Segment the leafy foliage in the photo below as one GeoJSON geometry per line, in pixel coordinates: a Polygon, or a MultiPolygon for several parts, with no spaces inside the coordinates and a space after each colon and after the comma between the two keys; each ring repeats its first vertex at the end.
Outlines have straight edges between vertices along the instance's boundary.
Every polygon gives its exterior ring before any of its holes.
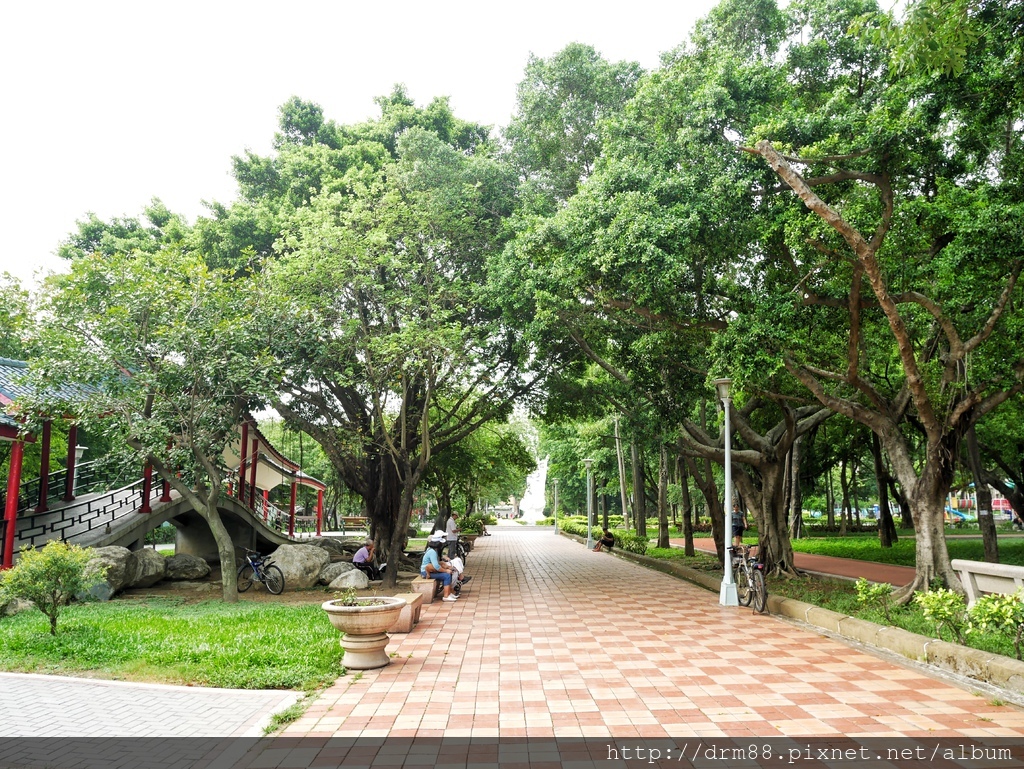
{"type": "Polygon", "coordinates": [[[963,644],[969,627],[965,598],[961,593],[945,588],[939,588],[928,592],[920,592],[915,595],[915,602],[922,608],[925,618],[934,623],[936,635],[942,639],[942,628],[947,628],[955,642],[963,644]]]}
{"type": "Polygon", "coordinates": [[[49,633],[56,636],[58,618],[64,608],[79,596],[84,596],[91,587],[103,581],[104,575],[98,572],[87,575],[86,569],[90,556],[89,551],[78,546],[53,539],[42,548],[22,550],[14,567],[0,574],[0,605],[15,597],[29,601],[49,619],[49,633]]]}
{"type": "Polygon", "coordinates": [[[992,594],[981,596],[969,609],[969,629],[977,628],[983,631],[1004,633],[1012,638],[1017,660],[1022,660],[1022,638],[1024,638],[1024,591],[1006,595],[992,594]]]}
{"type": "Polygon", "coordinates": [[[876,606],[881,610],[887,621],[891,621],[892,598],[893,586],[887,583],[873,583],[862,577],[856,583],[857,600],[860,604],[868,606],[876,606]]]}

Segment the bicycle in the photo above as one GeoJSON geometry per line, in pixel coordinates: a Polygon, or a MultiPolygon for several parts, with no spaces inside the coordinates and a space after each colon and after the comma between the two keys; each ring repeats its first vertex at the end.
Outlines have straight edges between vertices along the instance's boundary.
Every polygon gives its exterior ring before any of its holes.
{"type": "Polygon", "coordinates": [[[753,606],[755,611],[762,613],[766,611],[768,597],[764,573],[764,564],[752,556],[752,547],[742,545],[728,548],[732,556],[739,603],[744,606],[753,606]]]}
{"type": "Polygon", "coordinates": [[[246,549],[246,561],[239,567],[237,575],[237,589],[240,593],[248,590],[254,582],[262,583],[272,595],[278,595],[283,592],[285,585],[283,573],[279,567],[273,564],[269,556],[264,556],[257,552],[246,549]]]}

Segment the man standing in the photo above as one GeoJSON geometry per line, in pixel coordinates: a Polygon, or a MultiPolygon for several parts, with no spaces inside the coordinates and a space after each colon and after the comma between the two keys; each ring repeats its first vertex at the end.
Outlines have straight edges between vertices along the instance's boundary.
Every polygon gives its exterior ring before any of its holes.
{"type": "Polygon", "coordinates": [[[457,525],[457,512],[453,510],[451,513],[446,525],[446,535],[448,550],[448,557],[453,560],[457,554],[457,544],[459,528],[457,525]]]}

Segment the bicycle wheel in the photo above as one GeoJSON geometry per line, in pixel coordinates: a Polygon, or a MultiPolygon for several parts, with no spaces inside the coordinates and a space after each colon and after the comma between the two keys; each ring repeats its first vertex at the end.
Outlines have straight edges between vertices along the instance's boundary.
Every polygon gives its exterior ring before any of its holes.
{"type": "Polygon", "coordinates": [[[254,571],[251,565],[247,563],[240,568],[237,577],[237,591],[241,593],[247,591],[251,586],[253,582],[254,571]]]}
{"type": "Polygon", "coordinates": [[[759,612],[764,612],[767,605],[767,590],[764,575],[761,570],[754,570],[751,575],[752,581],[752,592],[754,599],[754,609],[759,612]]]}
{"type": "Polygon", "coordinates": [[[750,573],[741,562],[736,568],[736,577],[737,595],[740,606],[749,606],[752,600],[754,591],[751,579],[750,573]]]}
{"type": "Polygon", "coordinates": [[[284,576],[280,568],[275,565],[270,565],[265,568],[263,577],[263,581],[267,589],[271,594],[278,595],[283,592],[285,584],[284,576]]]}

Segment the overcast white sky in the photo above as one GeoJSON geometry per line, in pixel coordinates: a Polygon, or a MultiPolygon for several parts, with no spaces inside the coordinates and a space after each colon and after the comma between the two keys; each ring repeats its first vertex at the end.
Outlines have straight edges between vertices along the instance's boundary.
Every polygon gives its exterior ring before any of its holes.
{"type": "Polygon", "coordinates": [[[327,117],[346,124],[377,115],[372,99],[402,81],[418,105],[447,94],[459,117],[503,127],[515,108],[515,91],[530,53],[546,58],[573,41],[591,44],[609,60],[636,60],[648,70],[657,67],[659,54],[686,40],[696,19],[706,14],[717,0],[633,0],[629,2],[534,0],[443,4],[429,1],[380,3],[316,0],[271,3],[208,0],[171,3],[37,0],[4,3],[0,11],[0,141],[5,153],[0,198],[0,267],[27,282],[38,269],[59,268],[55,247],[88,211],[104,219],[137,215],[154,196],[193,222],[204,200],[230,201],[235,193],[229,158],[248,149],[268,153],[280,105],[292,94],[321,104],[327,117]]]}

